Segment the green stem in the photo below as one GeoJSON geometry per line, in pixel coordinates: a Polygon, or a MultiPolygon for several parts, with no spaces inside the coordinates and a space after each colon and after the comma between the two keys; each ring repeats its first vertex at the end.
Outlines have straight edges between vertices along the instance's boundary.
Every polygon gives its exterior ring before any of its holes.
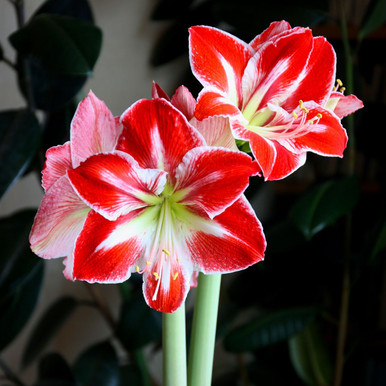
{"type": "Polygon", "coordinates": [[[205,275],[200,273],[198,278],[197,295],[194,312],[188,369],[188,386],[211,386],[213,362],[216,331],[217,318],[221,278],[221,274],[209,275],[205,275]]]}
{"type": "Polygon", "coordinates": [[[185,307],[184,303],[175,313],[163,313],[163,386],[186,386],[186,342],[185,319],[185,307]]]}

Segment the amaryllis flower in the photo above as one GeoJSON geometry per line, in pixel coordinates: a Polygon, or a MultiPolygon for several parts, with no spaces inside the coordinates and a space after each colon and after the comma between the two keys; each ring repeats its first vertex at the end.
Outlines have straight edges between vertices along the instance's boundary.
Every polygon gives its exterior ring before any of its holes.
{"type": "Polygon", "coordinates": [[[285,177],[305,163],[307,150],[321,155],[342,157],[347,141],[347,135],[340,122],[342,114],[350,113],[362,107],[362,103],[354,96],[344,97],[342,92],[332,93],[334,89],[336,60],[334,50],[324,37],[313,37],[310,29],[300,27],[292,28],[286,21],[272,23],[267,29],[248,44],[225,32],[211,27],[199,26],[190,28],[190,59],[193,72],[204,87],[198,98],[195,116],[200,120],[213,116],[229,116],[234,137],[242,140],[249,141],[251,149],[264,174],[266,180],[273,180],[285,177]]]}
{"type": "Polygon", "coordinates": [[[265,240],[259,221],[242,193],[248,185],[248,177],[257,173],[258,167],[247,154],[226,149],[206,146],[203,138],[187,121],[183,115],[164,99],[139,100],[122,115],[121,120],[124,128],[115,151],[92,156],[78,167],[67,172],[72,185],[78,194],[93,210],[88,216],[75,244],[73,271],[73,278],[90,282],[116,283],[127,280],[133,272],[143,273],[143,287],[145,299],[152,308],[164,312],[174,312],[183,302],[188,292],[193,271],[200,271],[205,273],[230,272],[245,268],[261,260],[265,249],[265,240]]]}
{"type": "Polygon", "coordinates": [[[45,193],[36,216],[30,236],[31,249],[39,256],[48,259],[66,256],[66,268],[64,272],[67,278],[71,278],[72,266],[72,252],[75,240],[83,226],[86,217],[91,210],[76,193],[68,180],[67,171],[77,167],[90,156],[97,153],[112,151],[115,147],[123,127],[106,106],[104,102],[100,100],[90,91],[87,97],[80,102],[71,124],[70,140],[63,145],[50,148],[46,153],[46,162],[42,174],[42,183],[45,193]]]}

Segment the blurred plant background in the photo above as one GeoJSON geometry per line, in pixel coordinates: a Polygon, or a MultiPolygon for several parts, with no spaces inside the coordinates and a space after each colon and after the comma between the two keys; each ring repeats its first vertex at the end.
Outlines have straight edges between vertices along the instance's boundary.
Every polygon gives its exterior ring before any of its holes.
{"type": "MultiPolygon", "coordinates": [[[[385,129],[383,114],[386,108],[386,26],[386,1],[307,1],[301,0],[268,2],[241,0],[160,0],[152,2],[151,23],[164,23],[163,31],[149,55],[150,65],[167,69],[177,60],[184,76],[175,78],[175,85],[167,90],[171,95],[180,84],[185,84],[196,97],[201,87],[191,74],[188,59],[188,26],[200,24],[217,26],[247,41],[265,29],[271,21],[285,19],[293,25],[311,26],[315,35],[323,35],[333,44],[338,57],[337,77],[343,81],[347,94],[354,93],[364,101],[365,108],[343,122],[349,133],[349,144],[343,159],[327,159],[309,154],[307,164],[289,178],[274,183],[253,178],[246,194],[263,223],[268,243],[265,261],[240,273],[224,276],[220,305],[213,385],[359,385],[374,386],[386,384],[386,282],[385,249],[386,245],[385,160],[382,137],[385,129]]],[[[158,385],[160,377],[151,366],[152,358],[160,355],[161,339],[161,315],[147,307],[142,297],[141,278],[135,274],[114,293],[114,304],[110,304],[105,295],[110,286],[85,284],[84,296],[58,296],[30,325],[40,294],[46,263],[29,251],[28,236],[37,208],[20,211],[0,219],[0,352],[4,352],[28,326],[29,334],[21,350],[21,363],[16,366],[8,364],[6,356],[0,355],[0,385],[62,386],[67,385],[158,385]],[[70,358],[58,350],[52,350],[51,342],[72,320],[79,309],[96,310],[86,322],[92,324],[102,320],[109,329],[105,339],[94,341],[70,358]],[[33,379],[25,379],[28,368],[35,369],[33,379]]],[[[30,18],[25,19],[23,1],[9,0],[15,10],[19,28],[7,37],[17,55],[15,61],[10,60],[0,48],[1,65],[12,67],[17,77],[17,85],[25,100],[25,108],[0,111],[0,198],[22,176],[35,173],[39,179],[46,148],[66,142],[70,123],[84,85],[91,74],[103,47],[101,30],[94,22],[90,5],[86,0],[50,0],[43,2],[30,18]]],[[[144,86],[143,97],[148,97],[151,84],[144,86]]],[[[67,330],[66,340],[77,339],[67,330]]],[[[194,294],[193,289],[187,301],[189,305],[194,294]]]]}

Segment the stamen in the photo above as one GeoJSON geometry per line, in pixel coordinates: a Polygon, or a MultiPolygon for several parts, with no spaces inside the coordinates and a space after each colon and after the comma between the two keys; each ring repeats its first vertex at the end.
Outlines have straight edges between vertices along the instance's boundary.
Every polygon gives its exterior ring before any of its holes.
{"type": "Polygon", "coordinates": [[[343,93],[345,93],[343,92],[347,89],[344,87],[342,87],[338,90],[343,93]]]}
{"type": "Polygon", "coordinates": [[[339,90],[337,89],[340,87],[341,87],[340,91],[342,92],[346,89],[344,87],[341,86],[343,86],[343,82],[339,79],[336,79],[336,83],[338,83],[333,87],[333,91],[339,90]],[[342,89],[343,88],[343,91],[342,89]]]}
{"type": "Polygon", "coordinates": [[[322,118],[322,114],[320,113],[318,113],[317,116],[320,120],[322,118]]]}
{"type": "Polygon", "coordinates": [[[138,265],[134,268],[136,268],[136,272],[139,273],[140,273],[140,270],[138,265]]]}
{"type": "Polygon", "coordinates": [[[166,249],[162,249],[162,253],[163,252],[169,256],[170,256],[171,253],[166,249]]]}
{"type": "Polygon", "coordinates": [[[292,114],[295,119],[299,118],[298,117],[298,114],[297,116],[296,112],[293,111],[292,114]]]}
{"type": "Polygon", "coordinates": [[[153,276],[154,275],[156,280],[159,280],[159,276],[157,272],[153,272],[153,276]]]}
{"type": "Polygon", "coordinates": [[[306,113],[306,114],[310,112],[309,111],[307,108],[303,106],[303,101],[301,100],[299,100],[299,105],[300,109],[306,113]]]}
{"type": "Polygon", "coordinates": [[[178,276],[178,272],[177,272],[173,275],[172,279],[173,277],[173,281],[174,279],[175,281],[178,276]]]}
{"type": "Polygon", "coordinates": [[[343,86],[343,83],[340,79],[336,79],[337,84],[341,87],[343,86]]]}

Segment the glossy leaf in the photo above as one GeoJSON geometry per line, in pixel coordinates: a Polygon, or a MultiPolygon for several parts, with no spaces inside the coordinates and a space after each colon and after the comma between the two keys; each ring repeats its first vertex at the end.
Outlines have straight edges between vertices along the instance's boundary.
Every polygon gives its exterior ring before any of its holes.
{"type": "Polygon", "coordinates": [[[28,237],[32,224],[35,212],[31,210],[26,210],[0,220],[0,243],[2,247],[2,252],[0,255],[0,306],[1,310],[0,317],[0,350],[7,346],[17,335],[28,321],[35,307],[42,282],[44,265],[42,260],[37,258],[30,250],[28,241],[28,237]]]}
{"type": "Polygon", "coordinates": [[[69,366],[62,356],[57,353],[49,353],[42,358],[39,363],[38,376],[38,382],[33,386],[76,386],[77,384],[71,370],[69,366]]]}
{"type": "Polygon", "coordinates": [[[77,301],[75,298],[67,296],[68,297],[63,297],[53,303],[45,312],[37,323],[31,334],[24,351],[22,361],[23,366],[27,366],[39,355],[76,309],[77,305],[77,301]]]}
{"type": "Polygon", "coordinates": [[[290,356],[293,365],[298,375],[306,384],[311,386],[315,385],[322,386],[327,386],[332,384],[332,379],[333,373],[332,364],[326,347],[323,339],[315,323],[312,323],[298,334],[294,336],[289,340],[290,356]]]}
{"type": "Polygon", "coordinates": [[[100,29],[92,24],[78,19],[62,16],[45,14],[41,14],[32,18],[27,25],[10,36],[10,41],[14,48],[20,53],[25,55],[32,54],[41,59],[47,68],[59,74],[72,75],[86,75],[90,74],[95,64],[100,52],[102,40],[102,33],[100,29]]]}
{"type": "Polygon", "coordinates": [[[365,37],[375,30],[383,25],[386,21],[386,0],[378,0],[370,2],[368,9],[367,16],[364,20],[360,29],[358,37],[360,41],[365,37]]]}
{"type": "Polygon", "coordinates": [[[162,332],[162,318],[160,313],[150,308],[140,296],[127,300],[122,304],[117,333],[120,338],[128,349],[137,349],[153,341],[159,342],[161,340],[162,332]]]}
{"type": "Polygon", "coordinates": [[[21,176],[28,166],[34,156],[39,144],[40,138],[40,128],[39,123],[34,114],[30,111],[26,109],[11,110],[0,113],[0,198],[15,181],[21,176]]]}
{"type": "Polygon", "coordinates": [[[359,198],[359,185],[356,177],[349,177],[341,180],[326,182],[312,189],[303,196],[299,200],[293,207],[290,214],[290,218],[307,239],[311,239],[311,237],[328,226],[332,225],[337,220],[343,216],[351,212],[359,198]]]}
{"type": "Polygon", "coordinates": [[[82,386],[119,386],[120,370],[114,347],[108,342],[101,342],[89,348],[81,354],[74,364],[73,369],[76,379],[82,386]]]}
{"type": "Polygon", "coordinates": [[[54,14],[71,17],[87,21],[93,22],[93,17],[91,9],[89,4],[87,0],[46,0],[38,9],[33,16],[40,14],[54,14]]]}
{"type": "Polygon", "coordinates": [[[226,350],[233,352],[241,352],[255,350],[262,347],[268,346],[287,339],[303,330],[316,316],[316,310],[313,308],[295,308],[293,309],[281,310],[264,315],[233,330],[225,338],[224,343],[226,350]]]}

